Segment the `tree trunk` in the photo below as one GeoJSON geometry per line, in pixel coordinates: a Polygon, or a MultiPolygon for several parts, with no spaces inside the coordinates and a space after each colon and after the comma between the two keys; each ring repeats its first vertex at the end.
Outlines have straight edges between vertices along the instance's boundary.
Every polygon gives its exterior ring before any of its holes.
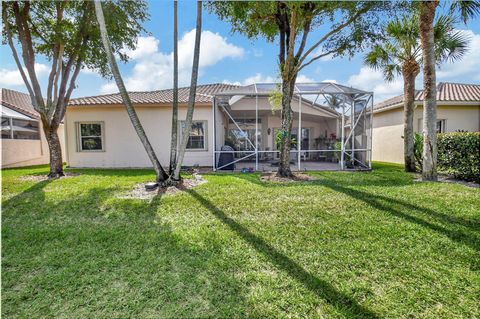
{"type": "Polygon", "coordinates": [[[136,132],[148,155],[156,173],[157,182],[163,183],[168,177],[160,163],[151,144],[150,143],[131,101],[118,68],[115,58],[112,51],[106,28],[101,2],[97,0],[95,3],[95,9],[102,40],[111,70],[129,117],[136,132]]]}
{"type": "Polygon", "coordinates": [[[202,2],[198,0],[197,5],[197,11],[196,30],[193,61],[192,70],[191,81],[189,93],[189,98],[187,114],[181,142],[180,147],[178,152],[178,156],[173,178],[176,180],[180,180],[180,171],[185,153],[192,125],[195,102],[196,88],[197,84],[199,63],[200,51],[201,32],[202,24],[202,2]]]}
{"type": "Polygon", "coordinates": [[[423,115],[423,137],[424,141],[423,148],[423,159],[422,180],[427,181],[437,181],[437,137],[436,128],[437,114],[436,91],[436,70],[435,72],[436,63],[434,45],[434,29],[433,27],[436,7],[438,6],[438,1],[421,2],[420,25],[420,35],[422,47],[424,68],[424,92],[423,115]]]}
{"type": "Polygon", "coordinates": [[[49,179],[53,179],[58,178],[64,176],[63,167],[63,163],[61,145],[59,137],[57,132],[58,126],[50,126],[44,121],[42,121],[43,130],[46,138],[49,150],[50,164],[50,172],[48,175],[49,179]]]}
{"type": "Polygon", "coordinates": [[[284,137],[281,139],[280,150],[280,158],[279,167],[277,172],[277,176],[284,177],[288,177],[288,178],[293,176],[290,166],[291,135],[293,119],[293,112],[291,106],[291,101],[293,96],[294,88],[296,77],[292,79],[282,81],[282,94],[281,129],[281,133],[284,137]]]}
{"type": "Polygon", "coordinates": [[[404,82],[404,152],[405,172],[415,172],[416,170],[414,151],[414,145],[413,124],[414,111],[415,89],[415,78],[419,71],[419,67],[417,61],[406,61],[402,67],[404,82]]]}
{"type": "Polygon", "coordinates": [[[171,142],[170,153],[170,160],[169,173],[171,176],[174,172],[176,165],[177,148],[178,140],[178,19],[177,21],[178,13],[178,8],[177,1],[174,1],[174,19],[173,42],[174,40],[173,49],[173,94],[172,117],[171,142]]]}

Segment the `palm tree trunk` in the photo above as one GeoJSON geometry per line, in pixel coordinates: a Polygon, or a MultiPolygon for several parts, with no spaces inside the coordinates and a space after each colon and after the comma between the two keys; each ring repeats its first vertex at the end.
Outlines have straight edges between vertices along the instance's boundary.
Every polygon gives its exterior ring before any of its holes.
{"type": "Polygon", "coordinates": [[[415,172],[416,170],[415,164],[414,149],[413,121],[414,115],[415,83],[415,78],[419,71],[419,67],[415,60],[410,62],[406,61],[403,66],[404,90],[404,152],[405,172],[415,172]]]}
{"type": "Polygon", "coordinates": [[[178,7],[177,2],[178,1],[174,0],[174,25],[173,36],[174,40],[173,49],[173,95],[172,118],[171,140],[170,155],[170,159],[169,174],[172,175],[176,166],[176,161],[178,138],[178,7]]]}
{"type": "Polygon", "coordinates": [[[195,37],[194,52],[192,70],[191,81],[189,93],[189,98],[188,107],[185,124],[185,128],[183,130],[182,138],[178,154],[177,162],[175,167],[174,176],[174,180],[180,180],[180,171],[183,161],[191,129],[193,119],[193,115],[195,103],[196,89],[197,84],[199,63],[200,49],[201,34],[202,22],[202,2],[198,0],[197,5],[196,34],[195,37]]]}
{"type": "Polygon", "coordinates": [[[287,177],[289,178],[293,176],[290,166],[291,135],[292,126],[293,120],[293,111],[291,107],[291,102],[293,95],[294,89],[295,79],[283,80],[282,83],[282,96],[281,127],[281,134],[283,134],[283,138],[281,139],[280,150],[280,158],[279,167],[277,172],[277,176],[282,177],[287,177]]]}
{"type": "Polygon", "coordinates": [[[118,88],[129,117],[135,130],[147,153],[156,173],[157,182],[164,182],[168,176],[161,165],[157,157],[153,148],[148,139],[141,123],[130,99],[117,65],[115,58],[112,51],[106,28],[101,2],[97,0],[95,2],[95,9],[102,40],[112,73],[118,88]]]}
{"type": "Polygon", "coordinates": [[[436,126],[437,114],[436,91],[436,76],[435,67],[436,61],[434,47],[434,31],[433,26],[436,8],[438,5],[438,1],[427,1],[421,2],[420,25],[420,35],[422,46],[424,69],[424,93],[423,116],[423,136],[424,140],[423,151],[423,161],[422,180],[427,181],[437,181],[437,145],[436,126]]]}

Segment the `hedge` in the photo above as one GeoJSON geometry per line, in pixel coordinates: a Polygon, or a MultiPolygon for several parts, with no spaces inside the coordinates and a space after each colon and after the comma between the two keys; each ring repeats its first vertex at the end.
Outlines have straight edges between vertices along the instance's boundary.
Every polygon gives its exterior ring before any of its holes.
{"type": "Polygon", "coordinates": [[[457,178],[479,182],[480,184],[480,132],[454,132],[450,133],[442,133],[438,134],[438,169],[439,171],[453,176],[457,178]]]}

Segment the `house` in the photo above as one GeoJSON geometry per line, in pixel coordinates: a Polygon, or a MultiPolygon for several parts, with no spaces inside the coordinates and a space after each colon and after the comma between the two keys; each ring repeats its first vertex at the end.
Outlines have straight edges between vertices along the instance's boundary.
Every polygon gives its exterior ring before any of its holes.
{"type": "MultiPolygon", "coordinates": [[[[445,132],[464,131],[475,132],[480,131],[480,84],[467,84],[442,82],[437,85],[437,132],[445,132]]],[[[403,109],[403,94],[374,105],[373,116],[373,160],[380,161],[400,163],[404,162],[403,132],[404,128],[403,109]]],[[[414,132],[422,132],[423,126],[423,91],[417,90],[415,96],[414,127],[414,132]]]]}
{"type": "MultiPolygon", "coordinates": [[[[16,167],[45,164],[49,163],[49,154],[48,145],[44,135],[39,115],[32,106],[30,96],[27,94],[12,90],[2,88],[1,93],[1,115],[2,125],[1,129],[2,153],[2,168],[16,167]]],[[[63,149],[64,141],[64,129],[62,123],[58,130],[59,137],[63,149]]]]}
{"type": "MultiPolygon", "coordinates": [[[[271,90],[275,88],[276,84],[269,84],[267,89],[259,89],[266,84],[256,84],[242,87],[233,85],[217,83],[197,86],[193,127],[190,135],[184,160],[184,166],[199,166],[217,169],[226,168],[264,170],[274,170],[278,162],[277,136],[280,128],[280,112],[273,110],[269,98],[271,90]]],[[[96,167],[113,168],[152,167],[148,157],[133,128],[123,104],[119,93],[96,96],[77,98],[70,101],[65,117],[66,131],[66,159],[70,167],[96,167]]],[[[340,148],[333,149],[342,134],[342,115],[336,110],[296,94],[292,102],[294,122],[292,130],[294,141],[292,156],[292,165],[299,169],[340,169],[340,148]]],[[[148,137],[162,164],[167,166],[169,158],[172,104],[173,95],[171,89],[145,92],[130,92],[130,97],[148,137]]],[[[189,88],[179,88],[179,127],[183,126],[187,108],[189,88]]],[[[355,156],[357,162],[368,168],[370,157],[365,150],[359,150],[355,156]]],[[[365,95],[363,91],[357,90],[352,93],[359,98],[356,104],[356,111],[362,111],[367,104],[365,101],[360,104],[360,97],[365,95]]],[[[334,84],[321,84],[325,88],[329,88],[339,94],[344,90],[355,90],[334,84]]],[[[356,131],[361,135],[358,141],[366,140],[367,125],[362,132],[356,131]]],[[[366,150],[367,144],[362,146],[357,142],[356,147],[366,150]]],[[[343,124],[348,123],[350,117],[344,117],[343,124]]],[[[354,151],[354,141],[349,152],[354,151]]],[[[356,134],[350,134],[353,141],[356,134]]]]}

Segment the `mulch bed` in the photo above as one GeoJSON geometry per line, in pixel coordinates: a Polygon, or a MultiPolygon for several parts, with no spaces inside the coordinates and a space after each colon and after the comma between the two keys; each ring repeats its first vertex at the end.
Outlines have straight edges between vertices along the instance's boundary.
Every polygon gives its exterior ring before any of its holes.
{"type": "MultiPolygon", "coordinates": [[[[23,176],[19,177],[19,180],[24,181],[36,181],[38,182],[48,180],[48,176],[46,175],[25,175],[27,176],[23,176]]],[[[75,177],[81,175],[80,173],[74,172],[64,172],[65,176],[61,177],[61,179],[75,177]]]]}
{"type": "Polygon", "coordinates": [[[152,200],[155,196],[164,194],[171,195],[179,193],[203,184],[207,182],[201,175],[194,173],[193,178],[187,179],[183,179],[181,184],[176,186],[162,187],[152,190],[146,190],[145,185],[148,183],[142,183],[136,184],[131,192],[117,196],[118,198],[137,199],[152,200]]]}
{"type": "Polygon", "coordinates": [[[263,181],[274,182],[284,183],[285,182],[306,181],[312,181],[318,179],[314,177],[303,173],[293,173],[294,177],[292,178],[278,177],[275,172],[273,173],[263,174],[260,179],[263,181]]]}

